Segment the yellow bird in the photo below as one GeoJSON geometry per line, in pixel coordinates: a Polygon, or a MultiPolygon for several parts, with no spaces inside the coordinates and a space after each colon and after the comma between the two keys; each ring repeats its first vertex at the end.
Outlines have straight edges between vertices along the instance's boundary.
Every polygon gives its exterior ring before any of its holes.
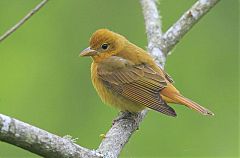
{"type": "Polygon", "coordinates": [[[203,107],[180,94],[180,93],[173,85],[173,81],[171,77],[155,63],[152,57],[144,50],[130,42],[123,36],[106,29],[98,29],[92,36],[90,40],[90,46],[81,52],[79,56],[90,56],[93,60],[91,67],[91,77],[93,85],[104,103],[114,106],[122,111],[126,111],[134,113],[142,110],[146,107],[170,116],[176,116],[176,112],[167,103],[181,104],[197,111],[204,115],[214,115],[211,111],[203,107]]]}

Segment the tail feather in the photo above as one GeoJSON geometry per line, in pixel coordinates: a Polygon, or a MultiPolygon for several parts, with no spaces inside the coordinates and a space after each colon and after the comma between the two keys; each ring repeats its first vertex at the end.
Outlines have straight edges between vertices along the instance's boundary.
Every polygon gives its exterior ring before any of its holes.
{"type": "Polygon", "coordinates": [[[203,107],[189,99],[179,94],[180,95],[176,94],[178,95],[175,95],[176,100],[180,103],[187,106],[188,107],[197,111],[204,115],[214,115],[214,113],[207,109],[203,107]]]}

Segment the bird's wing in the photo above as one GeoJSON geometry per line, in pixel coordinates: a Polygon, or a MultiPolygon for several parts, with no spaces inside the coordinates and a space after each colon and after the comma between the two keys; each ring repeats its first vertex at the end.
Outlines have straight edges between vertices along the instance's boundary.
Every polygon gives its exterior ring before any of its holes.
{"type": "Polygon", "coordinates": [[[147,107],[170,116],[176,116],[174,109],[167,105],[161,97],[160,95],[160,91],[167,86],[165,78],[160,75],[156,72],[149,66],[145,64],[135,65],[125,67],[115,70],[109,70],[99,69],[98,72],[99,77],[103,80],[104,85],[110,89],[132,101],[143,105],[147,107]]]}
{"type": "Polygon", "coordinates": [[[165,78],[171,83],[174,83],[174,81],[170,75],[163,70],[164,74],[165,74],[165,78]]]}

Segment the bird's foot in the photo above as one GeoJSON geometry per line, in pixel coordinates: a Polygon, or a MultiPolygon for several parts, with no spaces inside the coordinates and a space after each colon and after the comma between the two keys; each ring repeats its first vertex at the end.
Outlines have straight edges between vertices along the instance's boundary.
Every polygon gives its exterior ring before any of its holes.
{"type": "Polygon", "coordinates": [[[117,122],[124,119],[129,119],[133,117],[135,115],[137,115],[135,113],[127,112],[120,111],[118,117],[117,118],[113,120],[112,125],[112,126],[117,122]]]}

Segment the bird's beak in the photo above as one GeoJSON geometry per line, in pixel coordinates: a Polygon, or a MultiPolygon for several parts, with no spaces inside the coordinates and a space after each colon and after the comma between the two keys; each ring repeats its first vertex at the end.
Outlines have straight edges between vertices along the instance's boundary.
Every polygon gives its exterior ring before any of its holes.
{"type": "Polygon", "coordinates": [[[85,49],[78,55],[82,57],[87,56],[93,56],[97,54],[98,52],[97,51],[92,49],[89,47],[85,49]]]}

